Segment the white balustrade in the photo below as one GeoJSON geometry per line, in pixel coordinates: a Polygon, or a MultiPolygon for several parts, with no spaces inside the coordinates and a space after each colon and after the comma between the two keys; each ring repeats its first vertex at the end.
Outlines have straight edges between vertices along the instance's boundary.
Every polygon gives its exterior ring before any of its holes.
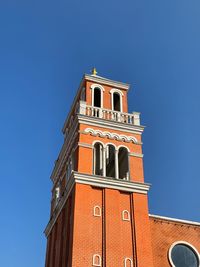
{"type": "Polygon", "coordinates": [[[111,120],[127,124],[138,125],[140,125],[140,113],[136,112],[131,113],[133,114],[128,113],[124,113],[107,109],[95,107],[87,105],[86,106],[86,102],[82,101],[80,101],[80,105],[79,112],[81,115],[85,115],[87,116],[99,118],[109,120],[111,120]]]}

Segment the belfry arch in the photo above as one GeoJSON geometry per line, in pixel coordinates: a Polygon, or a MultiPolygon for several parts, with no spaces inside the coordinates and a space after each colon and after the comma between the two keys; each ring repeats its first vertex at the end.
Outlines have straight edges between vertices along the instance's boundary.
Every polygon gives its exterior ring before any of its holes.
{"type": "Polygon", "coordinates": [[[103,145],[101,143],[97,142],[97,144],[96,142],[94,146],[93,159],[93,164],[94,174],[97,175],[103,175],[103,145]]]}
{"type": "Polygon", "coordinates": [[[115,178],[116,177],[115,162],[115,149],[114,145],[108,144],[106,148],[106,176],[109,177],[115,178]]]}
{"type": "Polygon", "coordinates": [[[129,159],[128,152],[127,148],[123,147],[120,147],[118,153],[118,165],[119,175],[119,179],[128,180],[129,178],[129,159]]]}

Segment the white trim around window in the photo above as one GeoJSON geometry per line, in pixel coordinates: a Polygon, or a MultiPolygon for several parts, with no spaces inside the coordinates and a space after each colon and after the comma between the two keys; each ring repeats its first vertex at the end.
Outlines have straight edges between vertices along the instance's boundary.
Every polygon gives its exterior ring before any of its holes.
{"type": "Polygon", "coordinates": [[[200,255],[196,248],[192,245],[189,243],[185,241],[177,241],[173,243],[170,247],[168,253],[168,257],[170,264],[172,267],[176,267],[173,262],[172,259],[171,255],[173,248],[177,245],[184,245],[191,249],[196,255],[198,259],[199,266],[197,267],[200,267],[200,255]]]}
{"type": "Polygon", "coordinates": [[[111,98],[111,106],[113,111],[114,109],[114,105],[113,104],[114,98],[113,97],[114,93],[115,93],[119,94],[120,98],[120,112],[123,112],[123,97],[124,95],[121,90],[113,88],[113,89],[110,90],[111,98]]]}
{"type": "Polygon", "coordinates": [[[96,88],[100,89],[101,93],[101,108],[103,108],[103,93],[105,90],[103,86],[99,84],[92,84],[90,88],[92,89],[92,106],[94,106],[94,89],[96,88]]]}

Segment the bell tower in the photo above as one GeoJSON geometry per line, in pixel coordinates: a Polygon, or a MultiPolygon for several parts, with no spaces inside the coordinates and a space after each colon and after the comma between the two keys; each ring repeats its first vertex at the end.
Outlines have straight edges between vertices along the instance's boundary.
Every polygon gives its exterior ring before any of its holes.
{"type": "Polygon", "coordinates": [[[127,93],[130,85],[98,76],[95,69],[92,75],[84,75],[69,113],[63,127],[64,143],[54,167],[51,177],[53,183],[50,220],[45,230],[45,234],[47,238],[46,267],[78,267],[82,266],[121,267],[153,267],[153,260],[151,248],[151,237],[149,221],[147,194],[150,186],[144,182],[143,168],[142,137],[144,127],[140,125],[140,116],[138,112],[128,113],[127,93]]]}

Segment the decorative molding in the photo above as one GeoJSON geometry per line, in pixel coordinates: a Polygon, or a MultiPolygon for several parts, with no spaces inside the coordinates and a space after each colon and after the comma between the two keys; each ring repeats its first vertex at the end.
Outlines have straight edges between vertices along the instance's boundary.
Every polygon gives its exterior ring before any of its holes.
{"type": "Polygon", "coordinates": [[[110,94],[112,94],[116,92],[117,93],[121,95],[121,96],[125,96],[124,95],[121,90],[114,88],[110,90],[110,94]]]}
{"type": "Polygon", "coordinates": [[[122,89],[129,90],[130,85],[125,83],[120,82],[107,79],[103,77],[101,77],[97,75],[94,76],[86,74],[85,73],[84,78],[87,80],[94,82],[103,84],[108,85],[122,89]]]}
{"type": "Polygon", "coordinates": [[[130,221],[130,212],[127,210],[123,210],[122,215],[122,220],[125,221],[130,221]]]}
{"type": "Polygon", "coordinates": [[[78,117],[78,119],[79,123],[88,125],[93,126],[105,128],[111,130],[109,129],[115,130],[132,133],[141,135],[144,129],[144,126],[139,126],[131,124],[127,124],[119,122],[108,120],[103,119],[101,118],[91,117],[84,115],[79,114],[78,117]]]}
{"type": "Polygon", "coordinates": [[[133,182],[125,180],[117,179],[106,178],[101,176],[85,174],[72,171],[72,173],[67,183],[63,196],[58,203],[58,204],[49,222],[46,227],[44,232],[46,236],[47,237],[48,237],[58,217],[70,194],[76,183],[81,184],[89,185],[101,188],[108,188],[116,190],[128,192],[132,193],[147,194],[150,188],[150,184],[144,183],[133,182]]]}
{"type": "Polygon", "coordinates": [[[93,136],[98,136],[103,138],[105,137],[109,139],[121,141],[128,142],[130,143],[131,142],[135,144],[138,144],[138,140],[133,136],[120,135],[116,133],[104,132],[100,130],[95,130],[91,128],[87,128],[81,133],[88,134],[89,134],[93,136]]]}
{"type": "Polygon", "coordinates": [[[79,146],[92,149],[94,147],[92,145],[85,143],[83,143],[79,142],[78,145],[79,146]]]}
{"type": "Polygon", "coordinates": [[[51,175],[51,180],[54,182],[59,178],[60,174],[65,163],[67,158],[69,155],[74,145],[75,139],[77,138],[78,134],[78,132],[76,132],[77,126],[77,121],[76,121],[73,126],[69,136],[68,137],[62,148],[58,158],[59,159],[55,166],[54,167],[53,171],[51,175]]]}
{"type": "Polygon", "coordinates": [[[101,91],[101,108],[103,108],[104,97],[103,93],[105,90],[103,86],[99,84],[92,84],[90,88],[92,91],[92,106],[94,106],[94,89],[97,88],[101,91]]]}
{"type": "Polygon", "coordinates": [[[150,185],[145,183],[141,183],[124,180],[120,179],[116,179],[100,176],[96,175],[92,175],[75,172],[73,172],[73,176],[74,178],[76,183],[92,185],[93,186],[101,188],[107,188],[119,190],[133,193],[133,192],[136,193],[147,194],[148,190],[149,192],[150,185]]]}
{"type": "Polygon", "coordinates": [[[111,106],[113,111],[114,109],[114,98],[113,97],[114,93],[117,93],[119,95],[120,99],[120,112],[123,112],[123,97],[124,95],[121,91],[121,90],[113,88],[113,89],[110,90],[111,98],[111,106]]]}
{"type": "Polygon", "coordinates": [[[136,157],[143,158],[144,154],[137,153],[133,152],[130,152],[129,155],[130,156],[136,157]]]}
{"type": "Polygon", "coordinates": [[[176,267],[173,262],[171,255],[171,253],[173,249],[176,245],[184,245],[188,247],[195,253],[198,260],[198,266],[200,266],[200,255],[198,251],[194,246],[189,243],[185,241],[177,241],[173,243],[170,247],[168,253],[168,257],[170,264],[172,267],[176,267]]]}
{"type": "Polygon", "coordinates": [[[176,223],[188,224],[198,226],[196,227],[200,226],[200,222],[196,222],[192,221],[179,219],[168,217],[156,215],[149,214],[149,217],[164,221],[168,221],[168,222],[170,221],[176,223]]]}

